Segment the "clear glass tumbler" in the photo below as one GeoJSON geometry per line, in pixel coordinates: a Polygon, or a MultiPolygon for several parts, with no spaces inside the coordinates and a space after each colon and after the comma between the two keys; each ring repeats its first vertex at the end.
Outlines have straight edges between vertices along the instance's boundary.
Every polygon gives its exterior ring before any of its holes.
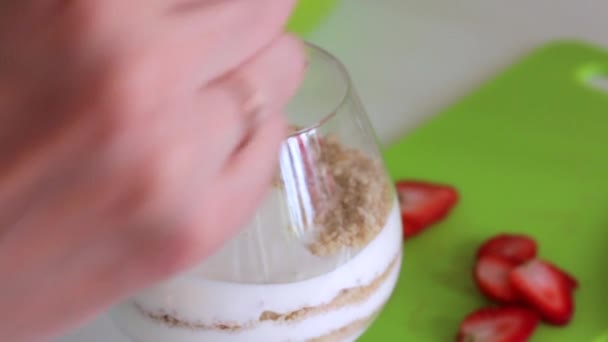
{"type": "Polygon", "coordinates": [[[399,274],[402,255],[402,229],[398,202],[392,184],[383,166],[374,132],[343,65],[322,49],[308,44],[309,66],[302,88],[287,108],[288,116],[293,128],[292,133],[284,142],[273,187],[250,223],[218,252],[187,273],[146,290],[114,308],[112,314],[114,322],[126,335],[139,342],[219,342],[354,341],[367,329],[391,295],[399,274]]]}

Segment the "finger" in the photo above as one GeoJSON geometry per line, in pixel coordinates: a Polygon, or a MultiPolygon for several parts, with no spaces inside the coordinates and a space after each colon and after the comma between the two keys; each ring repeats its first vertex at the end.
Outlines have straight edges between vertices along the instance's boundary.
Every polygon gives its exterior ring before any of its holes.
{"type": "Polygon", "coordinates": [[[201,234],[200,239],[204,241],[206,255],[212,253],[226,241],[234,236],[245,224],[251,217],[265,195],[278,169],[278,158],[280,146],[287,133],[287,123],[281,115],[275,115],[259,126],[253,134],[249,142],[231,161],[224,172],[209,190],[208,194],[213,194],[213,198],[204,199],[205,207],[203,212],[199,211],[199,221],[206,223],[206,227],[195,226],[201,234]],[[225,227],[225,229],[213,229],[213,227],[225,227]]]}
{"type": "Polygon", "coordinates": [[[207,125],[215,128],[207,131],[206,141],[215,142],[224,142],[215,145],[210,156],[206,156],[205,162],[219,161],[218,166],[223,166],[231,156],[233,152],[242,141],[252,120],[263,120],[264,115],[279,112],[295,92],[302,78],[305,62],[302,46],[300,41],[288,35],[283,35],[243,67],[205,88],[202,92],[192,115],[201,117],[201,125],[207,125]],[[252,118],[253,115],[260,115],[260,118],[252,118]],[[250,113],[258,109],[260,113],[250,113]],[[201,114],[208,117],[202,119],[201,114]]]}
{"type": "Polygon", "coordinates": [[[134,178],[136,183],[141,184],[137,203],[145,203],[140,211],[158,214],[158,210],[169,211],[167,215],[174,215],[169,210],[175,201],[197,201],[202,185],[196,183],[208,181],[222,169],[242,140],[250,120],[247,105],[249,95],[262,99],[265,106],[271,110],[284,104],[297,87],[304,71],[304,57],[300,42],[286,34],[278,39],[255,58],[233,73],[202,89],[192,92],[181,98],[176,107],[169,107],[153,117],[147,117],[133,122],[134,129],[121,131],[120,139],[114,141],[106,154],[113,172],[134,173],[125,169],[135,164],[139,167],[134,178]],[[153,184],[154,194],[150,194],[147,183],[153,184]]]}
{"type": "MultiPolygon", "coordinates": [[[[218,171],[218,178],[211,182],[202,182],[192,187],[193,191],[184,205],[190,208],[183,211],[179,226],[182,231],[172,231],[173,238],[164,240],[176,241],[173,246],[186,244],[174,261],[178,267],[184,267],[210,254],[227,239],[233,236],[254,211],[263,196],[276,171],[279,147],[287,132],[285,119],[280,115],[284,106],[296,91],[304,73],[305,59],[301,43],[295,38],[286,35],[280,38],[253,60],[215,86],[215,97],[222,93],[225,98],[224,108],[231,108],[225,113],[224,121],[218,120],[217,124],[205,139],[209,141],[224,141],[215,145],[213,153],[216,158],[223,158],[223,168],[218,171]],[[242,102],[238,101],[239,91],[234,88],[239,81],[252,85],[262,100],[265,115],[251,133],[249,142],[234,154],[234,148],[240,145],[248,121],[243,119],[242,102]],[[231,141],[227,144],[225,134],[235,131],[227,127],[235,120],[241,120],[240,131],[230,137],[231,141]]],[[[205,155],[200,163],[209,163],[209,156],[205,155]]]]}
{"type": "Polygon", "coordinates": [[[166,18],[175,29],[171,33],[169,46],[160,46],[167,57],[167,64],[175,68],[183,68],[184,72],[191,76],[189,84],[195,86],[206,83],[223,75],[249,60],[258,52],[268,45],[282,33],[294,5],[295,0],[220,0],[218,1],[196,1],[201,5],[195,6],[174,5],[167,13],[166,18]]]}
{"type": "MultiPolygon", "coordinates": [[[[296,1],[292,0],[177,0],[129,1],[110,0],[106,1],[69,1],[64,12],[76,28],[76,32],[85,31],[88,36],[85,43],[90,42],[91,46],[87,46],[92,52],[107,44],[113,49],[120,49],[124,55],[137,62],[143,59],[153,58],[157,69],[167,74],[169,78],[186,77],[188,86],[197,87],[221,76],[247,61],[282,33],[296,1]]],[[[174,89],[178,86],[175,80],[168,80],[174,89]]]]}
{"type": "MultiPolygon", "coordinates": [[[[182,123],[181,129],[164,127],[179,132],[171,142],[184,147],[177,149],[184,158],[170,158],[166,155],[177,153],[171,149],[162,151],[169,161],[155,164],[168,166],[167,176],[161,176],[165,185],[161,203],[167,203],[172,209],[168,210],[166,205],[151,205],[155,212],[145,211],[153,217],[158,213],[162,218],[149,224],[151,229],[134,228],[128,231],[115,231],[116,235],[110,238],[114,243],[102,242],[105,246],[114,245],[119,246],[117,269],[128,259],[140,267],[128,267],[129,274],[115,274],[115,278],[121,278],[131,286],[137,286],[147,281],[159,279],[190,265],[210,253],[234,233],[252,209],[234,215],[226,210],[239,194],[238,186],[233,188],[228,197],[223,188],[240,176],[247,184],[249,179],[243,166],[250,162],[246,159],[258,158],[257,163],[267,164],[256,177],[272,174],[276,164],[277,149],[285,133],[284,121],[277,113],[295,92],[302,78],[305,62],[301,44],[296,38],[284,35],[237,71],[213,83],[201,91],[186,117],[180,116],[178,121],[182,123]],[[233,151],[239,144],[246,129],[247,120],[243,111],[243,97],[242,88],[244,84],[257,92],[264,101],[264,111],[273,111],[252,138],[252,143],[233,156],[233,151]],[[221,179],[209,180],[210,173],[221,179]],[[214,173],[208,170],[215,167],[214,173]]],[[[262,196],[266,186],[262,183],[255,191],[245,187],[247,195],[245,203],[253,202],[255,195],[262,196]]]]}

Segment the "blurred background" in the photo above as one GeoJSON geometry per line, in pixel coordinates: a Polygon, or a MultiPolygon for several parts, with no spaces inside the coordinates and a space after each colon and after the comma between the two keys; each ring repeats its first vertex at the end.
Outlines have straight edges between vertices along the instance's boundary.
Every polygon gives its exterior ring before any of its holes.
{"type": "Polygon", "coordinates": [[[312,29],[300,24],[298,30],[306,33],[307,39],[326,48],[339,57],[348,67],[379,136],[383,142],[392,141],[413,128],[422,120],[456,101],[536,47],[554,39],[580,39],[608,47],[608,22],[605,15],[608,11],[608,2],[604,0],[411,0],[303,0],[304,3],[333,3],[335,7],[312,29]]]}
{"type": "MultiPolygon", "coordinates": [[[[485,81],[544,43],[557,39],[579,39],[608,48],[608,1],[603,0],[340,0],[302,0],[289,28],[308,40],[325,48],[340,58],[350,71],[357,89],[381,141],[386,144],[410,132],[422,122],[477,88],[485,81]]],[[[76,332],[59,340],[59,342],[129,342],[116,332],[107,318],[103,317],[76,332]]]]}

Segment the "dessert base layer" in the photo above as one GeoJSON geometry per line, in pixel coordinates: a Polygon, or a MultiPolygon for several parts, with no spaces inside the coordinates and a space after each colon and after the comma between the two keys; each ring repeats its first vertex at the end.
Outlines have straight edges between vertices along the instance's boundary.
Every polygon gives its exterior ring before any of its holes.
{"type": "Polygon", "coordinates": [[[151,289],[114,309],[113,318],[118,327],[138,342],[189,342],[212,341],[216,342],[263,341],[269,342],[302,341],[349,341],[359,336],[390,296],[397,281],[401,264],[402,239],[399,208],[396,202],[384,227],[377,237],[351,259],[333,271],[321,276],[293,283],[269,284],[245,284],[214,281],[194,276],[182,277],[151,289]]]}

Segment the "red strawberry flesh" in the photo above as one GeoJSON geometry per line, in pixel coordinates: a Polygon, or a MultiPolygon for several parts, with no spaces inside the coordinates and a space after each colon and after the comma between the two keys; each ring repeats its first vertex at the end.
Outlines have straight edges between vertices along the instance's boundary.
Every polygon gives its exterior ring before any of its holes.
{"type": "Polygon", "coordinates": [[[478,258],[484,255],[497,255],[517,263],[523,263],[536,257],[537,253],[537,244],[535,240],[528,236],[520,234],[500,234],[486,241],[479,249],[477,254],[478,258]]]}
{"type": "Polygon", "coordinates": [[[556,325],[566,325],[571,320],[574,309],[574,305],[572,295],[572,284],[552,265],[544,261],[538,259],[534,259],[519,266],[512,271],[510,275],[510,281],[513,287],[521,298],[530,306],[535,309],[546,322],[556,325]]]}
{"type": "Polygon", "coordinates": [[[535,330],[539,321],[538,315],[534,312],[526,308],[514,307],[503,307],[501,308],[483,308],[470,313],[464,320],[461,325],[456,341],[461,342],[526,342],[535,330]]]}
{"type": "Polygon", "coordinates": [[[420,181],[410,180],[404,180],[396,183],[397,192],[399,199],[404,229],[404,234],[406,238],[411,237],[419,233],[428,227],[442,220],[447,216],[458,201],[459,197],[458,192],[453,187],[446,185],[420,181]]]}
{"type": "Polygon", "coordinates": [[[566,284],[572,289],[576,289],[579,287],[579,283],[577,279],[566,271],[553,264],[546,262],[548,266],[558,273],[563,277],[566,284]]]}
{"type": "Polygon", "coordinates": [[[503,303],[513,303],[519,300],[517,293],[512,287],[509,281],[509,274],[518,265],[511,261],[498,256],[487,255],[481,257],[476,263],[474,273],[474,278],[477,285],[481,292],[491,299],[503,303]]]}

